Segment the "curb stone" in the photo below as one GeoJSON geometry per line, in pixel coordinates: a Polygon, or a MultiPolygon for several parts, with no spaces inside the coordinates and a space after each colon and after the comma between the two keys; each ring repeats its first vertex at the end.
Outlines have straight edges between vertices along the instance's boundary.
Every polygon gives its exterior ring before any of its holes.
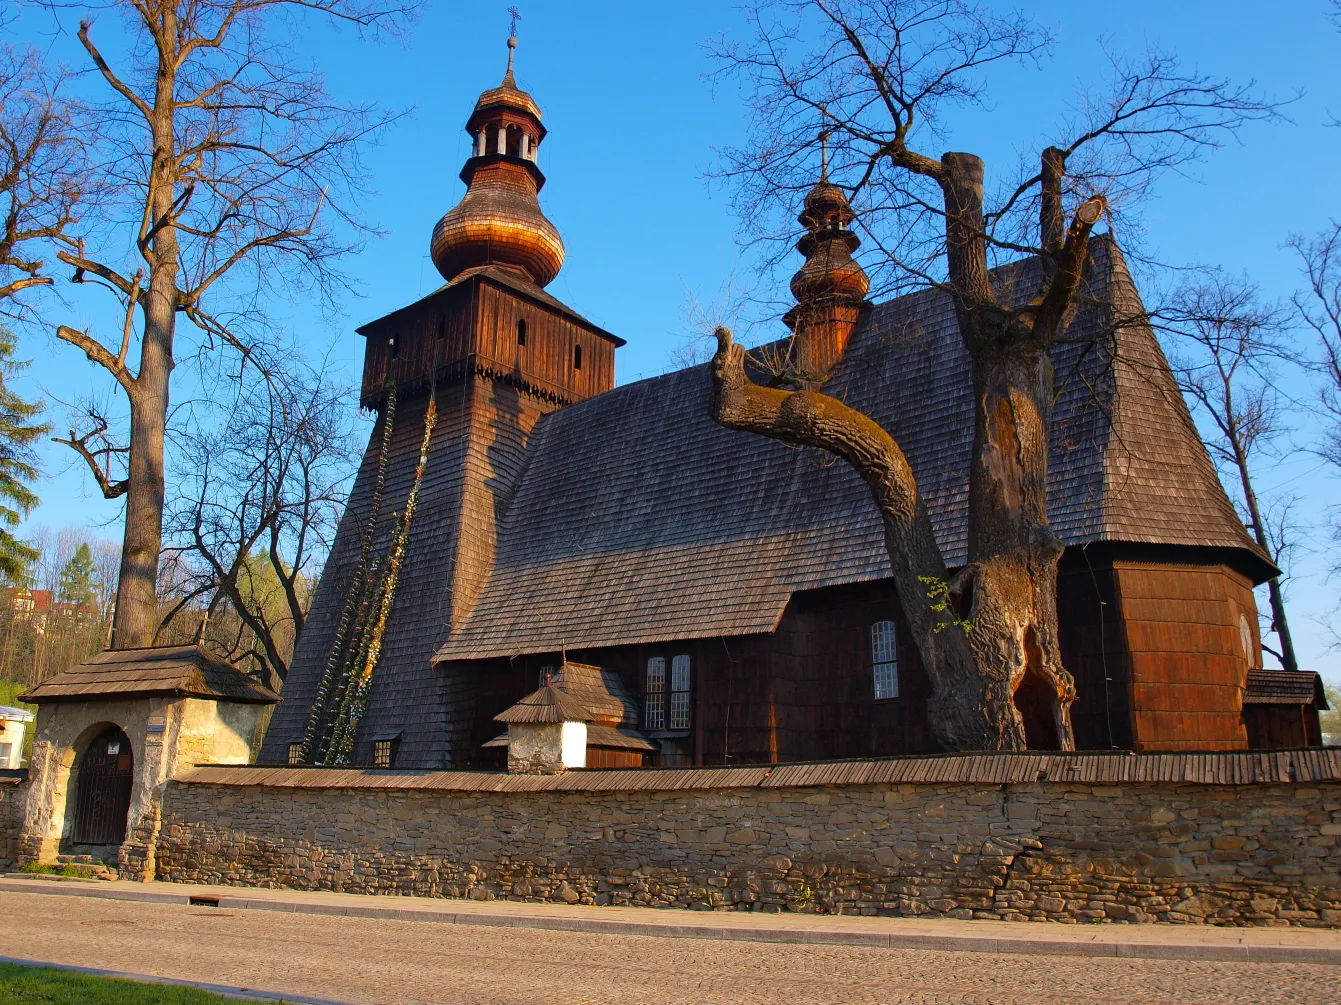
{"type": "Polygon", "coordinates": [[[156,903],[217,907],[232,910],[256,910],[486,927],[515,928],[632,936],[796,944],[842,945],[873,948],[1030,955],[1066,955],[1088,957],[1254,963],[1305,963],[1341,966],[1341,948],[1308,946],[1187,944],[1138,941],[1021,938],[951,934],[770,928],[739,924],[704,926],[669,922],[557,917],[528,914],[487,914],[435,908],[407,909],[386,904],[336,904],[298,899],[275,900],[202,892],[198,897],[186,892],[128,889],[107,884],[77,886],[72,883],[31,883],[30,879],[0,878],[0,891],[156,903]]]}

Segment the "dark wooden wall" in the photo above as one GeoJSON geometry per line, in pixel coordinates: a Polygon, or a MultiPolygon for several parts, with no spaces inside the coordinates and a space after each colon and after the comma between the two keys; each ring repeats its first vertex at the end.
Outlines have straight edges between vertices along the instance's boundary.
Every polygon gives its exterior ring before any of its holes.
{"type": "Polygon", "coordinates": [[[482,358],[490,361],[506,373],[519,372],[532,382],[554,388],[571,401],[581,400],[614,388],[615,345],[606,338],[578,325],[566,316],[549,311],[487,282],[481,282],[478,295],[478,321],[474,351],[482,358]],[[518,346],[517,323],[520,319],[527,322],[527,345],[518,346]],[[578,370],[573,367],[574,346],[582,346],[582,369],[578,370]]]}
{"type": "MultiPolygon", "coordinates": [[[[890,582],[880,582],[796,594],[774,634],[570,651],[569,659],[618,670],[630,689],[642,699],[648,658],[686,653],[692,659],[692,727],[687,736],[666,731],[652,736],[666,741],[670,756],[652,760],[701,764],[740,764],[933,752],[939,749],[926,723],[926,701],[931,688],[907,634],[890,582]],[[894,619],[898,630],[900,698],[874,701],[869,625],[883,619],[894,619]]],[[[501,767],[505,761],[496,751],[480,751],[479,745],[503,732],[491,719],[538,685],[542,667],[559,663],[559,653],[442,666],[444,675],[474,678],[476,767],[501,767]]]]}
{"type": "Polygon", "coordinates": [[[1059,639],[1064,665],[1076,679],[1077,697],[1070,710],[1078,749],[1129,749],[1131,745],[1130,684],[1130,658],[1126,648],[1116,578],[1108,555],[1073,547],[1065,552],[1059,568],[1058,585],[1059,639]]]}
{"type": "Polygon", "coordinates": [[[1243,721],[1247,734],[1249,749],[1271,749],[1294,748],[1322,745],[1322,741],[1318,709],[1311,705],[1254,704],[1243,707],[1243,721]]]}
{"type": "MultiPolygon", "coordinates": [[[[571,659],[618,670],[631,690],[642,698],[647,658],[689,653],[693,669],[693,725],[687,735],[661,734],[669,754],[660,763],[739,764],[926,753],[939,749],[925,718],[930,685],[909,637],[889,580],[794,594],[775,633],[569,652],[571,659]],[[901,695],[897,699],[874,701],[870,624],[887,618],[896,621],[901,695]]],[[[1206,564],[1137,561],[1110,547],[1090,554],[1070,548],[1059,571],[1059,616],[1063,661],[1077,679],[1078,698],[1072,710],[1078,749],[1245,749],[1242,697],[1249,661],[1258,659],[1255,609],[1248,579],[1209,556],[1206,564]],[[1246,655],[1240,640],[1239,617],[1244,615],[1252,633],[1246,655]]],[[[558,663],[558,653],[446,666],[443,671],[476,682],[475,746],[503,731],[490,719],[538,685],[541,667],[558,663]]]]}
{"type": "Polygon", "coordinates": [[[475,367],[493,376],[509,378],[570,404],[614,388],[615,342],[568,315],[525,297],[482,276],[473,276],[413,305],[364,326],[359,330],[367,337],[361,399],[366,408],[380,400],[388,372],[400,388],[415,388],[427,383],[436,358],[440,369],[458,365],[475,367]],[[526,346],[518,344],[517,322],[526,321],[526,346]],[[574,347],[582,346],[582,369],[574,368],[574,347]]]}

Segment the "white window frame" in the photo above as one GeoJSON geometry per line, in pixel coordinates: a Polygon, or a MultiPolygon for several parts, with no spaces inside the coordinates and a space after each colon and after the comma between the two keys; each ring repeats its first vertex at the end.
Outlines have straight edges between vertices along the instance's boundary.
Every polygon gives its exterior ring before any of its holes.
{"type": "Polygon", "coordinates": [[[644,719],[643,728],[649,730],[665,730],[666,714],[666,660],[664,656],[653,656],[648,659],[646,667],[644,702],[644,719]]]}
{"type": "Polygon", "coordinates": [[[678,654],[673,657],[670,685],[670,697],[669,728],[673,730],[689,730],[691,722],[690,700],[692,665],[689,654],[678,654]]]}
{"type": "Polygon", "coordinates": [[[870,635],[873,676],[873,699],[879,700],[899,699],[899,685],[896,623],[889,619],[874,622],[870,627],[870,635]]]}

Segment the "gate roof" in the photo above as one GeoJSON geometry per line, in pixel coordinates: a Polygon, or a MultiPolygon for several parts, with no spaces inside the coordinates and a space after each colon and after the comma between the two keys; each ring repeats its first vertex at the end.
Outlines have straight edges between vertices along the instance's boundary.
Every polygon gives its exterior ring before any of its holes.
{"type": "Polygon", "coordinates": [[[116,650],[103,652],[43,682],[23,696],[22,700],[34,703],[79,700],[100,696],[126,697],[133,695],[161,694],[255,704],[273,704],[280,700],[277,694],[237,668],[198,645],[173,646],[116,650]]]}

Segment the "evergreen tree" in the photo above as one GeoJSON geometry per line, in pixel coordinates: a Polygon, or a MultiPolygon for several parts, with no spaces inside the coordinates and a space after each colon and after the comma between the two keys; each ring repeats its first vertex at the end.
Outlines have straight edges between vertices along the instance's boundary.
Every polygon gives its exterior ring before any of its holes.
{"type": "Polygon", "coordinates": [[[90,547],[86,542],[79,545],[72,556],[61,569],[59,584],[59,596],[62,601],[82,607],[92,607],[95,598],[96,588],[96,569],[90,547]]]}
{"type": "Polygon", "coordinates": [[[33,442],[49,431],[50,426],[32,421],[44,410],[43,402],[30,403],[11,390],[8,382],[28,365],[13,358],[16,342],[12,332],[0,325],[0,577],[13,584],[22,584],[27,577],[29,565],[38,557],[35,550],[16,538],[7,528],[15,528],[39,501],[28,485],[38,477],[33,442]]]}

